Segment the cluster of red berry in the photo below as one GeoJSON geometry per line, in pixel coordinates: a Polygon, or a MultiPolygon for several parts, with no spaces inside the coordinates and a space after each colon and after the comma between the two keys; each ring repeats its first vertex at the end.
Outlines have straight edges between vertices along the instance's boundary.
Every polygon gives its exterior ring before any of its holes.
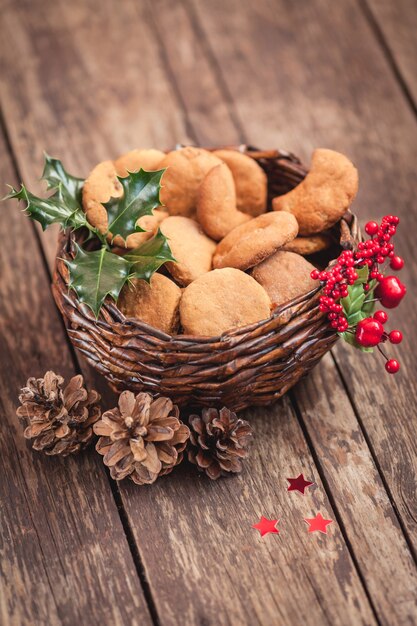
{"type": "Polygon", "coordinates": [[[366,294],[377,281],[376,287],[374,292],[375,300],[379,300],[384,307],[390,309],[397,306],[406,293],[406,288],[396,276],[385,276],[380,272],[380,267],[388,258],[390,268],[396,271],[401,270],[405,263],[402,258],[395,255],[394,246],[391,240],[399,223],[398,216],[384,216],[380,225],[374,221],[368,222],[365,227],[365,231],[371,238],[363,242],[359,243],[357,251],[343,251],[333,267],[326,271],[313,270],[310,276],[314,279],[320,280],[323,286],[323,294],[320,299],[320,311],[326,312],[332,328],[341,333],[346,332],[354,333],[357,343],[364,347],[372,347],[377,346],[386,359],[385,369],[390,373],[396,373],[400,367],[397,360],[387,358],[378,345],[388,340],[395,345],[402,341],[402,333],[396,329],[387,334],[383,326],[388,320],[387,314],[381,310],[376,312],[373,317],[368,317],[362,320],[354,327],[350,327],[343,306],[339,302],[341,298],[345,298],[349,295],[348,287],[356,282],[358,278],[357,270],[365,267],[369,268],[368,281],[362,286],[366,294]]]}

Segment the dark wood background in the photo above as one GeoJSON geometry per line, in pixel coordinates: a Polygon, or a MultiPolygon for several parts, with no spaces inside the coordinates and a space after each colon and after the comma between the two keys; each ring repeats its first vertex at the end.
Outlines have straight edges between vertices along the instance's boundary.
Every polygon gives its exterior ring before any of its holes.
{"type": "MultiPolygon", "coordinates": [[[[178,142],[208,145],[246,142],[265,148],[280,147],[294,152],[307,161],[314,147],[329,147],[346,153],[359,167],[361,184],[355,208],[363,222],[392,212],[401,216],[397,251],[408,260],[402,275],[409,293],[399,311],[393,311],[391,328],[401,327],[406,339],[397,351],[402,366],[400,375],[389,378],[378,355],[362,355],[341,344],[290,395],[268,409],[247,411],[257,434],[252,456],[242,476],[212,483],[185,465],[150,488],[112,483],[94,450],[68,460],[46,458],[29,450],[14,415],[19,387],[31,376],[53,369],[68,377],[81,370],[91,384],[103,386],[69,345],[49,288],[56,233],[42,236],[11,202],[1,206],[0,235],[0,502],[0,623],[6,625],[241,625],[411,625],[417,623],[417,539],[416,306],[417,274],[415,270],[417,135],[417,5],[415,0],[141,0],[1,0],[0,76],[2,112],[0,178],[2,185],[22,181],[39,192],[43,149],[62,159],[68,170],[82,177],[100,160],[115,157],[133,147],[170,147],[178,142]],[[318,512],[334,520],[327,535],[307,534],[303,519],[318,512]],[[262,538],[250,527],[263,515],[280,518],[281,534],[262,538]],[[286,492],[286,477],[302,473],[317,484],[306,496],[286,492]]],[[[113,400],[108,392],[104,401],[108,408],[113,400]]]]}

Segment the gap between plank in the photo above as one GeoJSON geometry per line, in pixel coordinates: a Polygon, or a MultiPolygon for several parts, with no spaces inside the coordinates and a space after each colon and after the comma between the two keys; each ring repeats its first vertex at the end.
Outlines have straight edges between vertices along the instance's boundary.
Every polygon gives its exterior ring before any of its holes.
{"type": "Polygon", "coordinates": [[[117,507],[122,525],[133,560],[139,580],[140,580],[145,599],[147,603],[149,612],[152,620],[155,626],[161,626],[161,623],[148,579],[146,575],[146,571],[140,555],[139,549],[135,540],[133,530],[123,504],[123,500],[119,488],[117,481],[113,480],[110,476],[109,470],[106,467],[106,472],[115,503],[117,507]]]}
{"type": "MultiPolygon", "coordinates": [[[[150,616],[154,626],[161,626],[155,603],[153,599],[149,583],[147,582],[145,571],[139,551],[134,539],[132,530],[125,511],[118,487],[117,482],[112,480],[106,467],[105,469],[107,478],[125,536],[128,547],[148,608],[150,616]]],[[[4,109],[0,108],[0,131],[4,136],[6,147],[9,153],[13,171],[17,181],[21,181],[20,169],[14,153],[7,127],[3,110],[4,109]]],[[[63,318],[59,312],[59,319],[64,329],[71,360],[76,373],[82,374],[83,372],[74,347],[69,339],[63,318]]],[[[46,256],[41,241],[39,232],[32,220],[31,221],[36,243],[39,250],[43,266],[47,275],[51,280],[51,273],[46,256]]],[[[50,585],[52,595],[54,599],[58,614],[61,619],[56,601],[50,585]]],[[[41,543],[39,543],[42,554],[43,554],[41,543]]]]}
{"type": "Polygon", "coordinates": [[[182,0],[182,3],[189,18],[191,25],[195,32],[203,52],[217,82],[219,89],[223,96],[229,116],[243,143],[247,143],[247,137],[243,126],[240,120],[234,105],[234,100],[225,80],[220,65],[202,28],[198,17],[194,9],[189,0],[182,0]]]}
{"type": "Polygon", "coordinates": [[[404,97],[411,109],[414,115],[417,117],[417,105],[398,64],[397,63],[389,45],[379,24],[379,23],[367,1],[368,0],[358,0],[358,4],[364,16],[366,21],[382,51],[384,57],[390,69],[399,85],[404,97]]]}
{"type": "Polygon", "coordinates": [[[399,525],[403,533],[404,537],[413,559],[417,566],[417,555],[406,527],[398,511],[394,498],[387,482],[375,451],[366,430],[362,419],[359,412],[356,407],[354,399],[340,367],[332,350],[330,353],[345,392],[347,396],[355,416],[370,452],[371,456],[382,482],[394,512],[399,525]]]}
{"type": "Polygon", "coordinates": [[[314,462],[333,511],[337,522],[349,553],[363,587],[366,596],[377,623],[381,625],[382,623],[379,618],[377,611],[363,575],[350,540],[342,517],[337,506],[335,498],[334,498],[324,471],[321,465],[319,457],[316,452],[313,442],[309,434],[304,420],[293,390],[290,390],[288,393],[299,424],[314,462]]]}
{"type": "Polygon", "coordinates": [[[169,62],[168,56],[164,46],[157,27],[154,21],[150,5],[147,0],[146,6],[147,12],[148,24],[154,35],[160,54],[162,63],[169,82],[173,89],[180,110],[183,116],[186,135],[188,135],[196,144],[197,142],[196,133],[188,114],[186,105],[181,93],[181,91],[177,82],[176,77],[169,62]]]}

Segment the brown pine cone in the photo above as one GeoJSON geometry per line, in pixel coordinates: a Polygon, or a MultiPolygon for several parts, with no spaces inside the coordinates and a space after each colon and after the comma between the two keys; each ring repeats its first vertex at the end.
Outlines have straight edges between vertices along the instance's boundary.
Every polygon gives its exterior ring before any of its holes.
{"type": "Polygon", "coordinates": [[[191,415],[189,419],[190,429],[190,440],[187,453],[190,461],[198,466],[199,470],[204,471],[212,480],[228,473],[238,473],[242,471],[241,459],[248,456],[248,446],[252,437],[252,428],[248,422],[237,417],[235,413],[224,407],[219,411],[214,408],[203,409],[201,417],[197,415],[191,415]]]}
{"type": "Polygon", "coordinates": [[[49,370],[42,379],[29,378],[19,397],[21,404],[17,409],[16,413],[25,426],[24,437],[33,441],[32,445],[35,450],[42,451],[49,455],[59,455],[66,456],[84,449],[91,441],[94,435],[92,425],[99,419],[101,412],[98,403],[101,397],[95,390],[87,391],[83,384],[83,377],[79,375],[72,377],[68,385],[64,387],[64,378],[49,370]]]}
{"type": "Polygon", "coordinates": [[[140,392],[136,397],[131,391],[125,391],[120,395],[117,407],[103,413],[101,420],[94,425],[94,431],[100,437],[95,449],[104,456],[103,461],[110,469],[111,477],[117,481],[128,477],[137,484],[152,484],[159,476],[170,473],[174,467],[182,461],[184,451],[189,435],[189,428],[179,420],[179,409],[169,398],[163,397],[154,400],[150,394],[140,392]]]}

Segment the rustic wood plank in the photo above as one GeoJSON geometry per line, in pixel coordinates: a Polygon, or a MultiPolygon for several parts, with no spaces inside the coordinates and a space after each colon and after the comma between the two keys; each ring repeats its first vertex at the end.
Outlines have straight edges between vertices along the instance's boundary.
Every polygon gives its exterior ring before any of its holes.
{"type": "MultiPolygon", "coordinates": [[[[40,376],[50,368],[68,377],[75,373],[64,330],[51,297],[47,275],[31,224],[12,201],[2,205],[0,264],[1,271],[0,290],[1,311],[0,320],[0,448],[3,452],[0,456],[0,622],[5,626],[76,624],[152,624],[136,570],[106,475],[98,455],[84,453],[75,458],[61,459],[49,458],[33,451],[27,446],[15,414],[19,389],[30,375],[40,376]]],[[[0,133],[0,178],[2,185],[15,182],[3,137],[0,133]]]]}
{"type": "MultiPolygon", "coordinates": [[[[298,622],[343,624],[346,616],[353,623],[375,623],[369,604],[341,534],[335,524],[329,536],[321,539],[307,534],[302,517],[313,515],[319,508],[325,516],[334,516],[314,467],[313,461],[288,402],[284,401],[266,414],[260,410],[254,417],[259,428],[259,436],[249,470],[242,478],[213,485],[199,479],[186,467],[150,489],[136,489],[131,485],[121,486],[121,493],[141,555],[162,623],[177,623],[179,619],[191,623],[231,623],[236,615],[244,623],[298,622]],[[260,540],[250,526],[262,514],[271,515],[285,511],[288,543],[273,543],[260,540]],[[290,498],[286,491],[285,475],[302,471],[314,477],[320,486],[309,498],[290,498]],[[241,522],[235,530],[233,519],[241,522]],[[198,519],[201,528],[192,523],[198,519]],[[229,532],[227,539],[222,524],[229,532]],[[271,444],[266,445],[267,433],[271,444]],[[161,566],[162,560],[168,571],[161,566]]],[[[114,152],[125,150],[123,136],[140,136],[141,140],[158,145],[151,131],[164,115],[182,118],[178,102],[160,101],[153,94],[146,108],[146,91],[139,80],[129,87],[135,90],[132,103],[145,101],[139,133],[135,122],[120,115],[120,103],[114,95],[111,82],[103,81],[101,87],[106,107],[117,111],[118,125],[98,129],[89,116],[89,108],[77,109],[77,125],[66,113],[64,99],[58,98],[33,108],[30,131],[23,135],[21,112],[14,101],[17,96],[8,84],[5,98],[7,117],[20,166],[29,148],[35,154],[43,142],[55,142],[53,130],[41,135],[37,130],[47,108],[51,129],[63,118],[74,146],[78,141],[80,125],[84,133],[106,132],[106,144],[114,146],[114,152]]],[[[90,78],[86,71],[95,58],[95,73],[100,76],[117,74],[118,59],[97,60],[95,35],[88,18],[91,11],[84,2],[69,6],[63,4],[38,17],[29,12],[30,37],[26,27],[18,39],[32,45],[45,20],[50,30],[55,24],[77,24],[77,31],[60,38],[61,54],[70,58],[76,49],[81,60],[75,82],[90,78]]],[[[139,12],[140,35],[135,31],[137,54],[146,68],[148,62],[159,64],[154,37],[145,29],[149,15],[139,12]]],[[[118,12],[112,14],[112,45],[123,52],[126,39],[131,42],[127,28],[130,4],[124,3],[118,12]]],[[[110,17],[110,5],[104,3],[94,17],[97,32],[101,35],[110,17]]],[[[98,159],[95,145],[84,138],[82,160],[98,159]]],[[[42,66],[42,73],[30,75],[36,89],[48,78],[50,70],[42,66]]],[[[213,141],[224,136],[224,118],[222,113],[218,126],[210,125],[213,141]]],[[[170,91],[168,79],[161,72],[159,89],[170,91]]],[[[24,164],[30,181],[35,177],[34,162],[24,164]]],[[[53,35],[46,31],[44,47],[53,43],[53,35]]],[[[73,78],[69,71],[63,80],[71,88],[73,78]]],[[[13,25],[17,17],[12,9],[8,19],[13,25]]],[[[167,131],[164,145],[174,142],[167,131]]],[[[186,135],[185,123],[190,116],[184,116],[184,128],[177,131],[186,135]]],[[[229,125],[228,134],[235,136],[235,130],[229,125]]],[[[22,81],[27,76],[22,67],[22,81]]]]}
{"type": "MultiPolygon", "coordinates": [[[[321,466],[346,527],[346,531],[381,620],[389,625],[396,618],[401,623],[411,619],[417,597],[415,591],[416,573],[411,554],[384,486],[374,462],[373,452],[368,450],[361,428],[346,400],[343,383],[334,370],[329,357],[311,377],[309,386],[300,385],[296,393],[304,424],[312,425],[308,431],[319,459],[325,459],[321,466]],[[344,398],[343,407],[335,413],[335,403],[320,404],[321,411],[317,411],[317,394],[310,394],[315,389],[331,388],[336,398],[344,398]],[[321,415],[321,430],[313,437],[315,425],[312,415],[321,415]],[[334,447],[334,456],[345,462],[331,463],[328,445],[329,439],[334,447]],[[353,459],[362,459],[361,471],[351,467],[353,459]],[[405,601],[393,612],[399,594],[405,601]],[[396,577],[396,583],[391,582],[396,571],[404,572],[404,576],[396,577]],[[373,490],[377,508],[369,497],[369,489],[373,490]],[[388,546],[390,553],[388,559],[381,558],[388,546]],[[369,485],[368,490],[362,488],[365,482],[369,485]],[[370,552],[367,545],[375,549],[370,552]]],[[[282,39],[276,37],[277,22],[270,3],[257,3],[256,7],[241,4],[230,7],[235,18],[224,23],[221,18],[223,9],[220,2],[211,4],[209,9],[201,2],[195,2],[196,11],[189,8],[195,34],[191,56],[194,62],[190,67],[187,82],[183,79],[181,47],[177,44],[175,33],[167,28],[168,23],[179,23],[183,9],[163,0],[157,0],[158,21],[173,73],[184,95],[193,76],[195,81],[204,69],[199,52],[202,45],[213,58],[212,67],[215,74],[220,67],[224,72],[219,81],[234,98],[232,105],[248,132],[249,141],[265,147],[272,146],[270,136],[275,137],[275,145],[284,146],[305,154],[305,136],[296,137],[297,147],[290,143],[294,139],[292,127],[285,142],[278,143],[283,129],[274,119],[285,119],[285,95],[294,107],[304,108],[307,116],[313,111],[295,85],[290,73],[283,79],[276,71],[276,60],[281,54],[296,65],[293,45],[284,46],[282,39]],[[243,83],[247,78],[247,68],[259,65],[259,70],[251,74],[253,81],[250,89],[244,91],[243,83]],[[261,131],[258,124],[262,118],[270,120],[261,131]],[[281,117],[273,112],[276,106],[283,108],[281,117]],[[207,30],[208,39],[204,42],[204,26],[207,30]],[[269,91],[265,102],[262,94],[269,91]],[[263,144],[258,141],[257,136],[262,136],[263,144]]],[[[395,495],[402,504],[404,513],[415,504],[415,458],[412,419],[398,426],[398,431],[406,427],[405,431],[389,437],[391,458],[398,463],[400,451],[396,444],[397,436],[406,440],[408,454],[401,467],[410,469],[411,476],[405,475],[395,495]],[[408,502],[404,502],[402,489],[406,489],[408,502]]],[[[328,122],[333,128],[318,129],[314,120],[308,120],[318,138],[316,145],[323,145],[331,129],[335,147],[349,152],[353,149],[342,144],[352,135],[344,125],[348,123],[334,111],[328,122]],[[343,127],[335,129],[335,123],[343,127]]],[[[328,73],[333,71],[334,97],[351,104],[350,90],[355,96],[355,75],[339,81],[337,67],[325,69],[328,73]]],[[[357,381],[358,388],[371,390],[372,380],[361,386],[365,363],[356,358],[348,370],[357,381]],[[357,360],[363,369],[355,375],[357,360]]],[[[305,24],[334,22],[334,15],[328,20],[323,20],[320,10],[310,8],[305,24]]],[[[364,136],[371,124],[355,117],[353,138],[364,136]]],[[[320,73],[326,61],[315,59],[311,67],[316,73],[316,90],[324,83],[320,73]]],[[[320,102],[313,104],[325,122],[327,106],[338,106],[336,102],[320,102]]],[[[304,48],[319,50],[319,33],[315,43],[302,32],[304,48]]],[[[378,419],[376,407],[369,399],[359,408],[378,419]]],[[[388,72],[388,85],[396,94],[401,106],[407,108],[398,89],[388,72]]],[[[344,12],[336,11],[339,25],[334,38],[340,30],[349,41],[349,30],[346,34],[342,28],[344,12]]],[[[371,59],[373,63],[381,61],[377,46],[373,43],[371,59]]],[[[409,114],[401,129],[406,137],[408,125],[412,128],[413,120],[409,114]]],[[[341,49],[343,63],[348,66],[349,50],[341,49]]],[[[295,78],[308,82],[310,76],[298,71],[295,78]]],[[[298,120],[289,110],[290,122],[297,131],[298,120]]],[[[289,17],[289,24],[296,23],[298,6],[289,17]]],[[[372,189],[374,203],[382,181],[372,189]]],[[[383,469],[393,467],[385,453],[383,469]]],[[[387,110],[387,119],[393,115],[396,104],[387,110]]],[[[357,10],[355,20],[366,29],[357,10]]],[[[363,156],[363,144],[356,149],[359,158],[363,156]]],[[[407,513],[413,530],[415,526],[412,513],[407,513]]],[[[381,159],[381,152],[375,151],[374,160],[381,159]]],[[[401,396],[394,395],[402,410],[401,396]]],[[[410,419],[415,409],[410,407],[407,413],[410,419]]],[[[320,36],[329,40],[328,29],[320,36]]],[[[379,380],[381,373],[377,369],[374,380],[379,380]]],[[[351,37],[357,31],[353,20],[351,37]]],[[[377,457],[382,456],[382,438],[377,457]]],[[[412,161],[408,164],[404,158],[411,175],[412,161]]],[[[286,28],[281,17],[280,22],[283,32],[286,28]]],[[[366,174],[370,169],[368,165],[362,168],[366,174]]],[[[386,204],[385,213],[393,210],[386,204]]],[[[297,49],[304,49],[299,41],[297,49]]],[[[358,41],[363,55],[362,42],[358,41]]]]}
{"type": "MultiPolygon", "coordinates": [[[[110,0],[102,0],[99,10],[91,3],[78,2],[67,8],[64,2],[49,0],[38,2],[35,9],[31,0],[19,0],[6,6],[2,12],[2,32],[3,42],[0,60],[0,80],[4,110],[12,143],[18,154],[21,174],[26,183],[39,191],[44,187],[39,181],[43,160],[43,150],[60,158],[72,173],[85,176],[98,161],[107,159],[131,149],[132,145],[169,147],[177,142],[190,142],[183,111],[177,106],[175,92],[165,77],[163,63],[159,56],[140,4],[131,1],[115,4],[110,0]],[[155,116],[155,105],[163,114],[155,116]],[[113,23],[121,25],[115,31],[113,23]],[[20,54],[14,54],[17,44],[20,54]]],[[[53,264],[56,248],[56,233],[46,233],[48,261],[53,264]]]]}
{"type": "Polygon", "coordinates": [[[361,0],[361,5],[386,54],[395,74],[402,84],[405,92],[416,112],[417,110],[417,39],[416,35],[417,29],[417,3],[413,0],[361,0]]]}
{"type": "Polygon", "coordinates": [[[325,518],[335,519],[324,489],[288,399],[276,403],[270,410],[252,410],[245,413],[254,427],[257,438],[243,475],[212,484],[204,475],[196,478],[193,469],[185,465],[165,480],[157,482],[151,490],[142,490],[138,497],[133,485],[125,485],[122,490],[126,509],[131,519],[136,520],[133,530],[139,544],[158,612],[168,624],[177,624],[180,615],[186,624],[312,624],[359,624],[375,622],[336,521],[331,525],[327,535],[309,534],[303,518],[313,517],[319,510],[325,518]],[[262,516],[279,519],[280,534],[261,538],[251,526],[262,516]],[[318,484],[303,495],[287,491],[286,476],[296,476],[301,473],[318,484]],[[162,552],[166,563],[165,571],[158,565],[162,552]],[[140,541],[146,533],[147,542],[140,541]],[[146,509],[146,516],[139,514],[146,509]]]}
{"type": "Polygon", "coordinates": [[[370,594],[374,600],[381,622],[388,624],[413,624],[417,605],[417,574],[414,561],[400,530],[398,521],[383,484],[377,468],[369,454],[364,436],[334,365],[332,357],[329,353],[317,369],[299,385],[295,393],[297,404],[302,414],[302,421],[313,445],[319,463],[346,527],[346,532],[353,547],[370,594]],[[375,573],[377,563],[382,571],[382,575],[375,573]],[[399,571],[401,582],[393,585],[399,571]],[[365,524],[360,520],[362,516],[366,517],[365,524]]]}

